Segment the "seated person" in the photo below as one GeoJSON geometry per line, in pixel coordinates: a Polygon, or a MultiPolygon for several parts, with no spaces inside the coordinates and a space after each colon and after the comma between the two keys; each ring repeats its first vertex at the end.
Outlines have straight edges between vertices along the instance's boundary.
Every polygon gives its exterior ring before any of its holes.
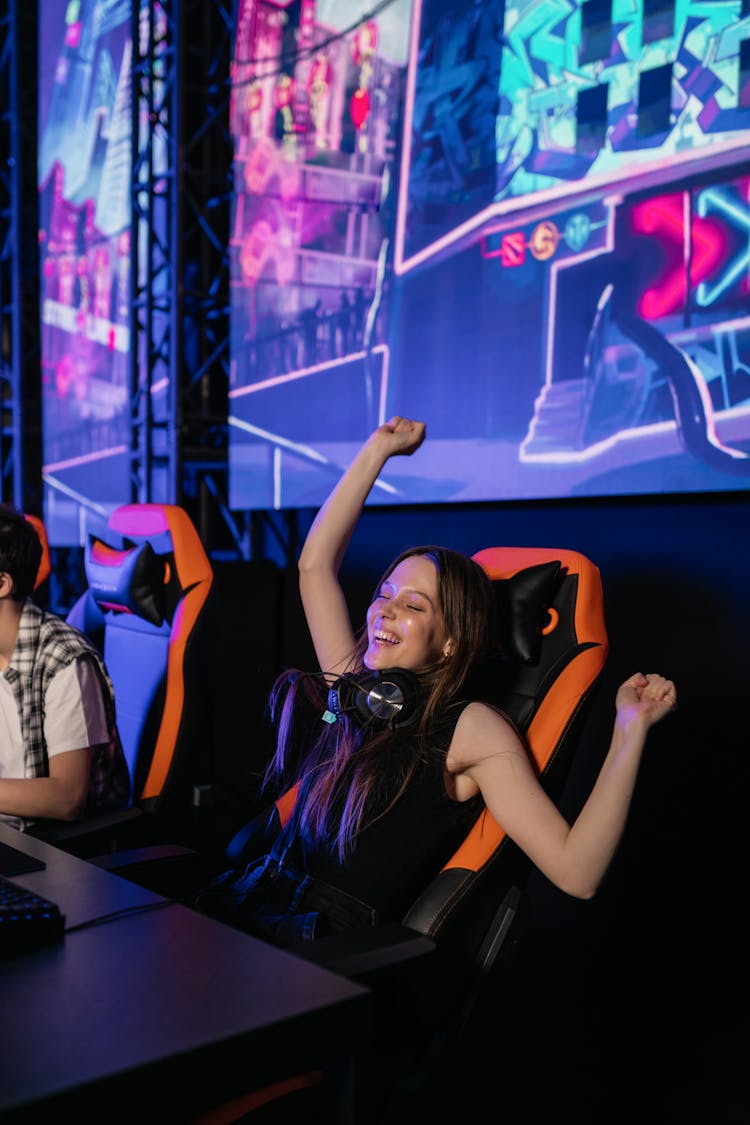
{"type": "Polygon", "coordinates": [[[293,670],[282,674],[271,692],[271,714],[277,725],[277,750],[265,774],[275,796],[298,784],[294,813],[271,847],[250,838],[244,850],[233,840],[229,854],[236,867],[221,873],[194,897],[193,906],[278,944],[288,945],[352,926],[401,921],[409,905],[451,855],[484,806],[550,882],[572,896],[587,900],[596,893],[621,839],[649,730],[676,707],[675,684],[660,675],[635,673],[618,688],[612,741],[595,785],[575,822],[570,825],[543,789],[523,739],[503,712],[471,695],[469,677],[493,651],[494,596],[490,579],[474,559],[438,545],[409,548],[390,564],[375,591],[363,628],[355,634],[339,581],[339,569],[367,496],[390,456],[414,454],[425,438],[425,424],[397,416],[373,431],[311,524],[299,561],[301,599],[321,671],[310,675],[293,670]],[[386,670],[415,678],[416,716],[412,724],[384,722],[358,713],[354,685],[386,670]]]}
{"type": "Polygon", "coordinates": [[[82,634],[59,617],[38,607],[31,598],[43,548],[33,525],[8,505],[0,505],[0,820],[26,831],[38,820],[74,821],[91,812],[125,806],[129,800],[130,779],[116,724],[113,687],[101,657],[82,634]]]}

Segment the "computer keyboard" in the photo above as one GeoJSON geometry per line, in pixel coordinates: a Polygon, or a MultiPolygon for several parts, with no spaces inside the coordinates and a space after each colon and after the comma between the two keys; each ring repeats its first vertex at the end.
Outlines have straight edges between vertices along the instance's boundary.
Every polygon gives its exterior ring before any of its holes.
{"type": "Polygon", "coordinates": [[[0,957],[53,943],[63,937],[65,926],[65,918],[57,905],[5,876],[0,874],[0,957]]]}

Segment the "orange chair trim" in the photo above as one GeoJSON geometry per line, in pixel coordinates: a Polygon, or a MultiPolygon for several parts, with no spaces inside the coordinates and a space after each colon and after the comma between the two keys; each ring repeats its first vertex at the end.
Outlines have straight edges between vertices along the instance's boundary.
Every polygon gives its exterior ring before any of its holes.
{"type": "Polygon", "coordinates": [[[299,782],[279,797],[275,803],[282,828],[285,826],[293,811],[299,788],[299,782]]]}
{"type": "Polygon", "coordinates": [[[191,1118],[189,1125],[232,1125],[244,1120],[246,1115],[271,1102],[302,1089],[322,1085],[324,1078],[323,1071],[310,1071],[275,1083],[257,1090],[236,1097],[191,1118]]]}
{"type": "Polygon", "coordinates": [[[185,695],[185,687],[183,671],[188,638],[208,596],[211,583],[209,582],[195,588],[187,593],[178,607],[174,617],[168,655],[165,705],[151,762],[141,795],[142,799],[158,796],[162,791],[172,762],[177,736],[182,719],[185,695]]]}
{"type": "Polygon", "coordinates": [[[50,549],[45,526],[41,518],[30,514],[25,514],[25,518],[35,529],[42,545],[42,554],[34,586],[36,590],[50,575],[52,570],[50,549]]]}

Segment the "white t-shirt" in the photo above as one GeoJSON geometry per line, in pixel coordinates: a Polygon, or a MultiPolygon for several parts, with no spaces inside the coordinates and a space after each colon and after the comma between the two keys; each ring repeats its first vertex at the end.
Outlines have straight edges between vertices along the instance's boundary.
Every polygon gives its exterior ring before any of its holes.
{"type": "MultiPolygon", "coordinates": [[[[100,683],[91,662],[85,659],[74,659],[71,663],[55,674],[48,687],[45,698],[44,735],[49,758],[66,751],[80,750],[109,741],[107,721],[100,683]]],[[[0,671],[0,778],[24,778],[24,749],[19,715],[14,693],[4,674],[0,671]]],[[[4,821],[15,819],[0,815],[4,821]]]]}

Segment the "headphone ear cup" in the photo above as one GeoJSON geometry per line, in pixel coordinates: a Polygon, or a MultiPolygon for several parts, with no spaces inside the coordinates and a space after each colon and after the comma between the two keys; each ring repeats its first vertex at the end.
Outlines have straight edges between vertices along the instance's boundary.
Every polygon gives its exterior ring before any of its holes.
{"type": "Polygon", "coordinates": [[[360,725],[378,720],[393,729],[407,727],[416,722],[420,714],[423,693],[417,676],[409,670],[397,668],[368,672],[354,676],[341,677],[329,690],[328,707],[335,715],[350,714],[360,725]]]}

